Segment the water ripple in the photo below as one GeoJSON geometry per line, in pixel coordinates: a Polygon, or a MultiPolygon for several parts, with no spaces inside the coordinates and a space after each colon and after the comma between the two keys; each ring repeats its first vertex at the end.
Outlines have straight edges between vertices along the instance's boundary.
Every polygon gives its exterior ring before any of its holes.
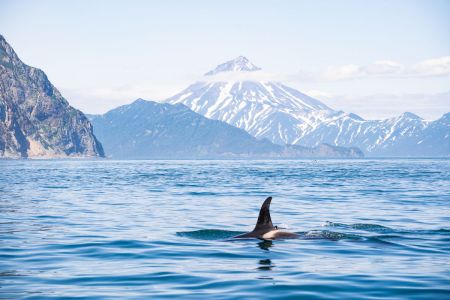
{"type": "Polygon", "coordinates": [[[110,161],[106,160],[86,161],[61,160],[49,161],[0,161],[0,299],[165,299],[169,298],[200,299],[449,299],[450,289],[450,217],[450,161],[426,159],[382,160],[366,160],[272,161],[110,161]],[[299,234],[299,238],[291,240],[262,241],[257,239],[236,240],[231,237],[253,229],[262,200],[269,195],[274,197],[271,208],[273,224],[299,234]]]}

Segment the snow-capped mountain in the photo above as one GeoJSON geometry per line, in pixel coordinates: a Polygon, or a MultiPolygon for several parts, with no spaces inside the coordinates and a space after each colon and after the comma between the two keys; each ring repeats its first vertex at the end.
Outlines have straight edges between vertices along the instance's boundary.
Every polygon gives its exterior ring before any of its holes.
{"type": "Polygon", "coordinates": [[[266,138],[276,144],[294,144],[313,147],[323,143],[340,146],[361,148],[367,156],[450,156],[450,132],[449,113],[434,122],[426,121],[415,115],[407,112],[398,117],[382,120],[365,120],[354,114],[334,110],[321,102],[281,83],[268,80],[261,74],[261,69],[250,62],[247,58],[241,56],[216,67],[214,70],[206,73],[202,80],[197,81],[178,94],[165,101],[173,104],[181,103],[208,118],[219,120],[245,130],[257,138],[266,138]]]}
{"type": "Polygon", "coordinates": [[[450,155],[450,113],[448,113],[436,121],[426,121],[414,114],[409,112],[405,112],[401,116],[383,120],[364,120],[356,115],[352,114],[345,114],[334,119],[326,121],[321,124],[311,131],[302,136],[298,143],[307,146],[312,146],[316,145],[318,141],[334,145],[345,146],[357,146],[364,151],[366,155],[379,156],[446,156],[450,155]]]}
{"type": "Polygon", "coordinates": [[[257,72],[262,69],[255,66],[244,57],[241,56],[218,66],[213,70],[205,74],[204,80],[196,82],[180,93],[166,100],[171,104],[180,103],[209,118],[223,121],[229,124],[245,130],[257,138],[267,138],[274,143],[283,144],[293,144],[306,132],[339,113],[334,111],[321,102],[306,95],[294,89],[277,82],[246,80],[242,73],[257,72]],[[223,81],[223,74],[228,72],[227,81],[223,81]],[[233,75],[237,75],[237,80],[232,79],[233,75]]]}
{"type": "Polygon", "coordinates": [[[247,58],[243,56],[240,56],[235,59],[224,63],[219,65],[213,70],[210,71],[205,74],[206,76],[210,76],[223,72],[232,72],[230,71],[238,72],[242,71],[243,72],[247,72],[258,71],[262,69],[258,67],[251,63],[247,58]]]}
{"type": "Polygon", "coordinates": [[[282,146],[274,144],[266,140],[259,140],[242,130],[220,121],[212,120],[194,112],[182,104],[170,105],[139,99],[130,104],[122,106],[112,110],[103,115],[93,115],[89,116],[94,126],[95,133],[101,140],[108,156],[115,158],[234,158],[238,157],[251,158],[296,158],[315,157],[354,158],[363,157],[362,152],[356,148],[339,147],[323,144],[313,147],[289,146],[282,146]]]}

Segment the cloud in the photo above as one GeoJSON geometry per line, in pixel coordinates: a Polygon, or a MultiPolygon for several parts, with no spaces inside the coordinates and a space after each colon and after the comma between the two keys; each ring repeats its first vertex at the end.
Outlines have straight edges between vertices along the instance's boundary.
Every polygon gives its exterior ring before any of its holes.
{"type": "Polygon", "coordinates": [[[227,72],[221,73],[211,76],[204,76],[199,78],[191,77],[185,80],[179,80],[172,84],[158,84],[152,85],[138,84],[134,85],[130,84],[118,86],[106,87],[61,88],[62,93],[72,106],[86,113],[95,114],[101,114],[106,112],[121,105],[128,104],[139,98],[161,102],[177,93],[196,81],[213,82],[254,80],[261,81],[280,81],[284,79],[262,71],[256,71],[252,72],[227,72]]]}
{"type": "Polygon", "coordinates": [[[319,77],[325,80],[334,81],[339,80],[354,79],[358,79],[368,77],[374,77],[387,76],[398,75],[402,73],[405,68],[402,64],[392,61],[382,60],[366,66],[360,66],[355,64],[351,64],[340,66],[330,66],[325,69],[319,77]]]}
{"type": "Polygon", "coordinates": [[[391,60],[380,60],[368,65],[347,64],[338,66],[334,65],[329,66],[322,71],[317,73],[303,71],[292,77],[296,77],[301,80],[320,81],[329,81],[350,80],[370,78],[405,78],[442,76],[446,76],[450,75],[450,55],[438,58],[425,60],[408,66],[391,60]]]}
{"type": "Polygon", "coordinates": [[[247,80],[252,81],[278,81],[282,79],[280,76],[276,76],[270,73],[262,71],[242,72],[235,72],[231,71],[229,72],[223,72],[213,75],[204,76],[198,80],[204,82],[224,82],[245,81],[247,80]]]}
{"type": "Polygon", "coordinates": [[[113,87],[98,87],[76,88],[60,88],[62,94],[69,102],[72,106],[86,113],[96,114],[103,113],[118,106],[130,103],[138,98],[142,98],[147,100],[160,101],[160,102],[174,94],[174,91],[180,90],[183,86],[176,86],[172,85],[168,86],[159,84],[157,87],[152,87],[141,85],[125,85],[113,87]]]}
{"type": "Polygon", "coordinates": [[[332,99],[335,95],[329,92],[318,90],[309,90],[305,92],[305,94],[311,97],[319,99],[332,99]]]}
{"type": "Polygon", "coordinates": [[[362,76],[362,69],[360,66],[353,64],[347,64],[349,65],[337,66],[330,66],[323,72],[321,77],[326,80],[334,81],[337,80],[354,79],[362,76]]]}
{"type": "Polygon", "coordinates": [[[411,68],[411,73],[420,76],[445,76],[450,74],[450,56],[446,56],[440,58],[424,60],[424,61],[418,63],[411,68]]]}
{"type": "Polygon", "coordinates": [[[397,62],[393,61],[386,60],[382,60],[380,61],[376,61],[376,62],[365,67],[362,68],[367,76],[375,75],[373,76],[388,75],[396,75],[401,74],[404,70],[405,67],[401,64],[397,62]]]}
{"type": "MultiPolygon", "coordinates": [[[[367,65],[350,64],[338,66],[330,66],[321,72],[308,72],[304,71],[295,75],[287,76],[276,75],[262,71],[246,72],[224,72],[212,76],[192,77],[174,82],[168,82],[156,84],[148,84],[142,83],[108,87],[102,86],[95,87],[61,88],[61,92],[71,105],[87,113],[104,113],[118,106],[130,103],[138,98],[157,101],[162,101],[182,90],[194,81],[215,82],[252,80],[261,81],[276,81],[300,84],[299,90],[307,90],[306,94],[323,101],[332,108],[360,114],[365,118],[383,118],[391,117],[402,112],[405,108],[427,119],[436,118],[441,114],[450,111],[450,93],[442,94],[410,94],[424,91],[422,87],[412,88],[409,83],[403,91],[412,93],[398,95],[388,94],[369,96],[346,96],[320,91],[321,89],[333,88],[331,82],[335,81],[334,88],[349,85],[348,92],[355,92],[352,80],[358,80],[374,78],[427,78],[450,75],[450,56],[425,60],[408,66],[391,60],[380,60],[367,65]]],[[[401,91],[398,82],[393,82],[394,88],[390,88],[390,92],[401,91]]],[[[384,88],[372,88],[372,92],[379,92],[384,88]]],[[[344,94],[348,93],[342,88],[338,88],[344,94]]],[[[379,87],[383,87],[389,83],[385,82],[379,87]]]]}

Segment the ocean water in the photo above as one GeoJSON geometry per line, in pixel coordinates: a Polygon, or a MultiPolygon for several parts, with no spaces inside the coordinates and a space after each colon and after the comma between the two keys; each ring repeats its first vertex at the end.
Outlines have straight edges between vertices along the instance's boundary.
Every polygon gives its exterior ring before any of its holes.
{"type": "Polygon", "coordinates": [[[74,160],[42,161],[8,160],[0,162],[0,299],[88,298],[93,299],[161,299],[165,298],[202,299],[450,299],[450,160],[420,159],[359,160],[225,161],[146,161],[74,160]],[[300,239],[270,241],[230,239],[235,235],[252,230],[262,203],[267,196],[272,196],[271,214],[274,224],[300,234],[300,239]]]}

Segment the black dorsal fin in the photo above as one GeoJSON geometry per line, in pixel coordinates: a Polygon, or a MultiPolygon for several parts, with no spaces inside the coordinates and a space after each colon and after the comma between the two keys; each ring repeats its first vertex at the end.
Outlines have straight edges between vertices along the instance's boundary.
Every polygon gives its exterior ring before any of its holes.
{"type": "Polygon", "coordinates": [[[270,205],[272,198],[273,197],[268,197],[264,202],[261,207],[259,214],[259,215],[254,231],[271,229],[274,227],[273,226],[270,214],[270,205]]]}

